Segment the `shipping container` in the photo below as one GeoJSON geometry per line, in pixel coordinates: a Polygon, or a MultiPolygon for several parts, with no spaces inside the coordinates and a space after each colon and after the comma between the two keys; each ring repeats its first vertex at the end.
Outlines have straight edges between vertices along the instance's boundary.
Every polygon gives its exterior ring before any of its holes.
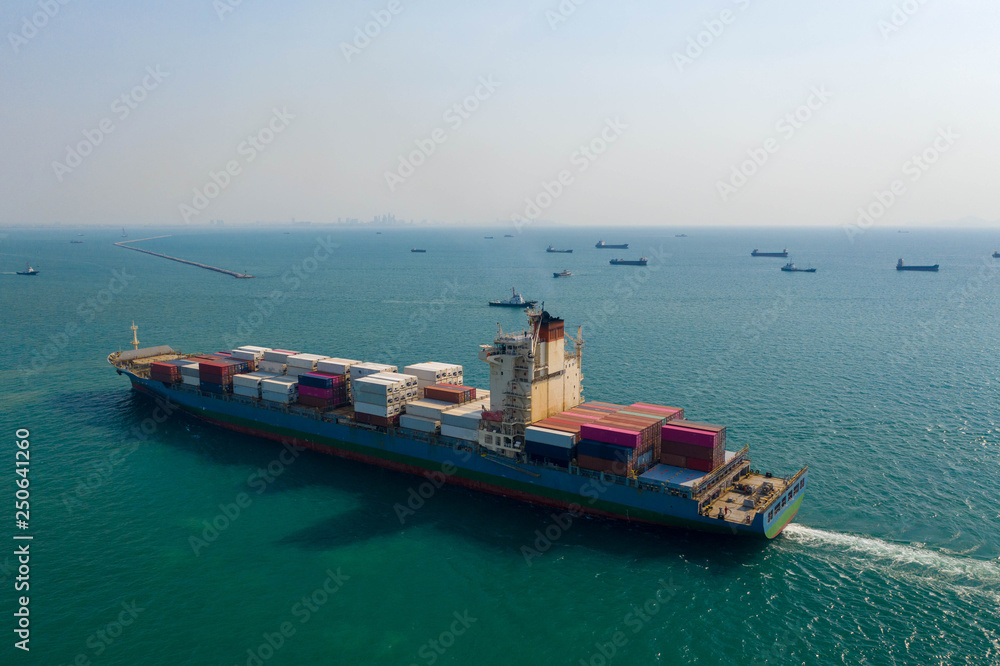
{"type": "Polygon", "coordinates": [[[473,393],[469,387],[446,386],[440,385],[433,385],[424,388],[424,398],[429,399],[436,400],[458,404],[469,402],[474,398],[473,393]]]}
{"type": "Polygon", "coordinates": [[[225,384],[221,384],[205,381],[200,381],[200,389],[205,392],[214,393],[228,393],[232,391],[232,383],[225,384]]]}
{"type": "Polygon", "coordinates": [[[660,456],[660,460],[661,464],[670,465],[685,468],[686,466],[686,459],[683,455],[678,455],[662,452],[660,456]]]}
{"type": "Polygon", "coordinates": [[[258,362],[257,367],[258,371],[270,373],[276,375],[285,375],[287,368],[286,364],[263,360],[258,362]]]}
{"type": "Polygon", "coordinates": [[[243,386],[234,384],[233,389],[233,394],[245,397],[253,398],[255,399],[260,397],[260,392],[257,387],[243,386]]]}
{"type": "Polygon", "coordinates": [[[718,445],[723,445],[723,440],[720,433],[713,432],[702,430],[696,430],[675,425],[676,420],[661,427],[661,436],[662,440],[692,444],[705,447],[712,448],[718,445]]]}
{"type": "Polygon", "coordinates": [[[287,364],[287,359],[289,356],[293,356],[300,353],[296,351],[274,349],[264,352],[263,360],[283,364],[287,364]]]}
{"type": "Polygon", "coordinates": [[[436,433],[440,429],[441,425],[440,421],[421,417],[410,414],[402,414],[399,418],[399,423],[400,427],[407,428],[421,432],[436,433]]]}
{"type": "Polygon", "coordinates": [[[564,446],[549,444],[539,442],[525,441],[525,452],[539,458],[563,462],[570,462],[576,455],[575,445],[564,446]]]}
{"type": "Polygon", "coordinates": [[[262,379],[261,384],[262,393],[266,392],[273,393],[279,393],[293,396],[297,394],[297,382],[293,379],[285,377],[277,377],[270,379],[262,379]]]}
{"type": "Polygon", "coordinates": [[[441,428],[441,435],[447,437],[471,441],[478,441],[479,437],[479,430],[448,425],[442,423],[441,428]]]}
{"type": "Polygon", "coordinates": [[[317,370],[326,373],[341,375],[347,375],[353,365],[361,363],[361,361],[332,357],[317,362],[317,370]]]}
{"type": "Polygon", "coordinates": [[[687,468],[703,472],[711,472],[715,467],[714,463],[710,461],[706,461],[689,458],[687,460],[687,468]]]}
{"type": "Polygon", "coordinates": [[[396,427],[399,423],[400,416],[396,415],[392,417],[384,417],[360,413],[355,413],[355,422],[371,425],[386,427],[396,427]]]}
{"type": "Polygon", "coordinates": [[[534,426],[530,426],[525,429],[525,441],[564,447],[571,448],[576,443],[577,438],[574,434],[542,427],[534,426]]]}
{"type": "Polygon", "coordinates": [[[667,440],[663,440],[661,444],[661,456],[664,454],[670,454],[709,461],[714,461],[717,457],[714,447],[707,447],[686,443],[667,440]]]}
{"type": "Polygon", "coordinates": [[[581,426],[580,432],[581,438],[594,440],[622,446],[637,447],[642,443],[641,433],[614,427],[605,426],[597,424],[588,424],[581,426]]]}
{"type": "Polygon", "coordinates": [[[634,459],[638,455],[635,448],[615,445],[588,439],[581,439],[577,444],[577,451],[579,455],[584,455],[596,458],[600,458],[608,460],[620,460],[624,462],[628,462],[634,459]]]}
{"type": "Polygon", "coordinates": [[[332,398],[319,397],[303,394],[300,386],[300,392],[298,398],[298,403],[304,406],[325,410],[334,408],[336,406],[332,398]]]}
{"type": "Polygon", "coordinates": [[[472,429],[478,429],[482,416],[481,410],[477,409],[466,411],[451,410],[442,413],[441,420],[442,425],[448,425],[472,429]]]}
{"type": "Polygon", "coordinates": [[[290,404],[296,400],[297,396],[295,393],[272,392],[268,391],[262,391],[261,396],[262,400],[284,404],[290,404]]]}
{"type": "Polygon", "coordinates": [[[288,356],[285,362],[289,369],[294,368],[304,368],[308,370],[315,370],[318,362],[329,358],[329,356],[305,353],[288,356]]]}
{"type": "Polygon", "coordinates": [[[393,405],[379,405],[361,402],[355,402],[354,407],[355,413],[360,413],[384,417],[398,416],[401,412],[399,404],[393,405]]]}
{"type": "Polygon", "coordinates": [[[303,384],[300,382],[298,386],[298,392],[300,397],[305,396],[330,400],[334,398],[334,388],[317,388],[303,384]]]}
{"type": "Polygon", "coordinates": [[[419,417],[439,421],[443,412],[450,409],[457,409],[458,407],[453,403],[427,399],[418,399],[407,403],[405,409],[408,414],[419,417]]]}
{"type": "Polygon", "coordinates": [[[372,374],[376,374],[382,372],[398,372],[397,366],[377,363],[365,362],[351,365],[349,369],[349,373],[352,383],[361,378],[372,374]]]}

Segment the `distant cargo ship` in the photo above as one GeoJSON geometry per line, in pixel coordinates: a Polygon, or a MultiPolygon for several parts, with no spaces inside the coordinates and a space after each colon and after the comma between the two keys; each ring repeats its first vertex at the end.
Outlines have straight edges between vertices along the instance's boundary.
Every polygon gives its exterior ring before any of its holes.
{"type": "Polygon", "coordinates": [[[739,536],[776,537],[801,507],[807,482],[806,467],[786,477],[754,472],[748,447],[726,452],[726,427],[686,421],[682,409],[641,402],[626,405],[584,400],[581,381],[583,339],[565,336],[563,321],[540,310],[530,310],[527,329],[513,334],[499,330],[492,344],[480,345],[478,357],[489,365],[490,391],[464,386],[462,365],[423,362],[399,369],[395,366],[250,346],[222,354],[186,355],[165,346],[137,349],[109,354],[108,360],[138,393],[164,400],[199,419],[227,429],[477,490],[580,514],[739,536]]]}
{"type": "Polygon", "coordinates": [[[761,252],[755,248],[750,255],[756,257],[788,257],[788,250],[784,249],[780,252],[761,252]]]}
{"type": "Polygon", "coordinates": [[[896,266],[896,271],[925,271],[936,272],[940,269],[938,264],[932,265],[925,265],[921,266],[915,265],[905,265],[903,259],[901,257],[896,266]]]}
{"type": "Polygon", "coordinates": [[[81,244],[85,242],[81,240],[80,240],[72,240],[71,239],[70,244],[81,244]]]}
{"type": "Polygon", "coordinates": [[[628,243],[620,244],[609,244],[602,240],[596,243],[595,247],[599,249],[628,249],[629,245],[628,243]]]}
{"type": "Polygon", "coordinates": [[[796,272],[815,273],[817,269],[813,268],[806,268],[808,269],[797,268],[794,263],[789,262],[779,270],[786,272],[796,272]]]}
{"type": "Polygon", "coordinates": [[[573,275],[572,274],[569,270],[564,270],[560,272],[554,272],[553,275],[554,278],[564,277],[568,277],[573,275]]]}
{"type": "Polygon", "coordinates": [[[554,246],[550,245],[546,248],[546,252],[551,253],[572,253],[574,249],[556,249],[554,246]]]}
{"type": "Polygon", "coordinates": [[[426,249],[423,249],[414,248],[410,249],[411,253],[427,253],[426,249]]]}
{"type": "Polygon", "coordinates": [[[525,300],[512,286],[512,296],[510,299],[489,301],[489,306],[500,307],[515,307],[524,309],[537,303],[535,300],[525,300]]]}
{"type": "Polygon", "coordinates": [[[614,259],[610,260],[610,265],[629,265],[646,266],[648,261],[646,257],[642,257],[638,260],[614,259]]]}

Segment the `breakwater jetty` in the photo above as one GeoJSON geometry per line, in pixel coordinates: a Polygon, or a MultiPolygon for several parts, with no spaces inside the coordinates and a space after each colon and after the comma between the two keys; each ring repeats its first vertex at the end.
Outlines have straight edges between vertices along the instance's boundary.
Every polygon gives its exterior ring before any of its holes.
{"type": "Polygon", "coordinates": [[[170,237],[170,235],[157,236],[114,243],[114,245],[139,252],[194,266],[208,270],[226,274],[238,279],[253,279],[253,275],[233,271],[196,262],[175,257],[131,246],[129,244],[138,242],[170,237]]]}

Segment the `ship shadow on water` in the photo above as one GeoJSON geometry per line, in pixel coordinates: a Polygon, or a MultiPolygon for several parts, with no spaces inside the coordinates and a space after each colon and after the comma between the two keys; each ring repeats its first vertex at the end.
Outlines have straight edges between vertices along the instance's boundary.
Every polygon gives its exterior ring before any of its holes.
{"type": "MultiPolygon", "coordinates": [[[[433,490],[429,497],[421,498],[417,490],[431,483],[425,478],[305,449],[265,490],[260,496],[317,487],[332,489],[355,498],[359,506],[332,516],[318,516],[316,522],[278,538],[277,545],[324,551],[396,536],[410,530],[432,529],[458,539],[474,541],[491,550],[506,549],[514,558],[523,558],[523,548],[531,548],[564,511],[446,484],[433,490]]],[[[735,535],[705,533],[580,515],[545,548],[548,559],[581,547],[628,560],[676,562],[679,557],[718,571],[735,570],[764,556],[767,541],[735,535]]],[[[182,411],[159,425],[149,441],[175,448],[217,465],[264,469],[275,460],[282,446],[273,440],[233,432],[208,424],[182,411]]],[[[132,393],[115,404],[123,431],[129,432],[149,417],[155,404],[148,396],[132,393]]]]}

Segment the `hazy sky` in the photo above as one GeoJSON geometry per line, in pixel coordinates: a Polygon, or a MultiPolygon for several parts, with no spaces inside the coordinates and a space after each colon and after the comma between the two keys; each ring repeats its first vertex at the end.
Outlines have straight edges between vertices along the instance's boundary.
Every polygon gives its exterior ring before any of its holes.
{"type": "Polygon", "coordinates": [[[199,224],[222,217],[228,224],[295,217],[320,222],[390,213],[404,219],[485,222],[521,215],[572,224],[659,224],[838,225],[857,221],[859,207],[869,208],[885,224],[921,224],[966,218],[1000,219],[995,182],[1000,144],[1000,3],[983,0],[843,0],[835,3],[741,0],[691,2],[579,0],[470,3],[443,0],[268,3],[258,0],[105,1],[9,0],[2,4],[0,224],[199,224]]]}

